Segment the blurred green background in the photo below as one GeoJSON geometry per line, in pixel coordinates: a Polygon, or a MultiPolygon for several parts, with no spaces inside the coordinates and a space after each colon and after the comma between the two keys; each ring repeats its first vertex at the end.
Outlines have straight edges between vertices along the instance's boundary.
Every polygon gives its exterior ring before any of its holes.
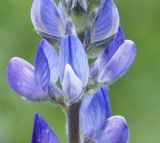
{"type": "MultiPolygon", "coordinates": [[[[125,116],[128,122],[131,136],[130,143],[158,143],[160,140],[160,26],[160,0],[116,0],[117,7],[118,7],[121,19],[121,23],[124,29],[127,38],[134,40],[137,46],[137,57],[135,63],[126,75],[118,81],[112,85],[110,91],[113,114],[119,114],[125,116]]],[[[19,96],[12,91],[7,82],[6,77],[6,67],[8,62],[11,57],[16,56],[21,57],[33,63],[36,51],[40,38],[35,32],[31,23],[30,16],[30,11],[32,0],[1,0],[0,3],[0,143],[27,143],[31,142],[31,138],[34,112],[38,112],[46,118],[46,119],[52,126],[57,133],[63,143],[66,143],[65,126],[65,117],[60,108],[54,106],[49,103],[36,104],[21,100],[19,96]]]]}

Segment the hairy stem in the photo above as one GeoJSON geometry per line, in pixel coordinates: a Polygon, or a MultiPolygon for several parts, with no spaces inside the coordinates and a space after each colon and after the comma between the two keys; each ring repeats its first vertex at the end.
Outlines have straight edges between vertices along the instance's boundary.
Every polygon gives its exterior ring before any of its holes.
{"type": "Polygon", "coordinates": [[[68,143],[79,143],[81,142],[80,139],[79,119],[79,113],[81,102],[76,102],[78,103],[74,103],[70,105],[67,113],[68,125],[68,143]]]}

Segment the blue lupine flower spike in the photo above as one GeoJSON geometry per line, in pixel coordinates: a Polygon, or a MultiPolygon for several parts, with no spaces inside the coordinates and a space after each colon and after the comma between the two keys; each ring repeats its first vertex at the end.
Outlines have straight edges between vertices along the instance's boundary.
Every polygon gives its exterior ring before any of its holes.
{"type": "Polygon", "coordinates": [[[51,128],[45,120],[44,118],[37,114],[35,114],[34,123],[32,138],[32,143],[60,143],[58,136],[56,134],[51,128]]]}
{"type": "Polygon", "coordinates": [[[91,68],[90,73],[90,77],[91,81],[93,78],[96,82],[101,83],[111,84],[114,81],[118,79],[124,75],[128,70],[132,64],[136,56],[136,46],[133,41],[129,40],[125,40],[124,37],[123,31],[121,27],[119,27],[118,33],[114,41],[109,44],[106,48],[99,56],[91,68]]]}
{"type": "Polygon", "coordinates": [[[42,40],[40,43],[37,54],[36,63],[35,61],[35,66],[34,68],[31,64],[24,60],[20,58],[15,57],[11,59],[8,65],[7,74],[8,80],[10,84],[14,91],[15,91],[19,94],[24,98],[33,101],[49,100],[48,92],[48,88],[50,83],[54,85],[57,80],[59,75],[57,74],[58,72],[58,56],[55,50],[46,40],[42,40]]]}
{"type": "Polygon", "coordinates": [[[87,56],[81,42],[80,41],[76,36],[70,35],[66,35],[68,36],[64,37],[61,43],[60,48],[59,58],[60,78],[62,85],[63,90],[65,95],[71,102],[79,97],[81,92],[82,92],[82,88],[86,86],[88,81],[89,73],[89,69],[87,56]]]}

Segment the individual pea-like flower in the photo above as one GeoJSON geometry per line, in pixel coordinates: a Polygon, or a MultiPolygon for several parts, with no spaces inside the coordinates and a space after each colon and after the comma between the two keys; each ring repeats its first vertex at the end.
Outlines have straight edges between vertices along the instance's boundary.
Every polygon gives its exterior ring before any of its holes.
{"type": "Polygon", "coordinates": [[[92,42],[90,43],[103,41],[106,39],[107,39],[117,33],[119,25],[119,16],[118,11],[115,4],[113,0],[103,0],[100,6],[94,21],[93,23],[91,35],[92,36],[91,39],[92,42]]]}
{"type": "Polygon", "coordinates": [[[48,88],[50,83],[51,85],[55,87],[55,83],[57,80],[59,76],[58,69],[58,55],[56,51],[46,40],[42,40],[39,45],[38,51],[37,52],[37,56],[35,62],[35,66],[33,66],[29,63],[23,59],[16,57],[12,58],[9,63],[8,66],[7,72],[8,80],[11,86],[18,94],[22,95],[22,97],[32,101],[46,100],[49,99],[48,93],[49,88],[48,88]]]}
{"type": "Polygon", "coordinates": [[[111,109],[108,92],[108,88],[106,87],[100,87],[94,95],[92,95],[85,97],[82,103],[81,109],[80,112],[80,121],[82,129],[81,129],[83,134],[84,140],[84,142],[90,143],[128,143],[129,139],[129,131],[127,123],[124,117],[118,115],[114,116],[112,116],[111,109]]]}
{"type": "Polygon", "coordinates": [[[43,117],[42,118],[39,114],[35,114],[34,121],[33,131],[32,138],[32,143],[60,143],[60,141],[57,135],[56,134],[48,124],[43,117]]]}
{"type": "Polygon", "coordinates": [[[90,70],[90,79],[94,81],[96,83],[110,84],[114,81],[118,79],[122,76],[127,72],[129,68],[132,64],[136,56],[136,46],[133,41],[129,40],[125,40],[124,34],[122,29],[120,26],[116,37],[104,50],[95,61],[90,70]]]}
{"type": "Polygon", "coordinates": [[[72,34],[76,34],[74,25],[73,24],[66,16],[62,7],[61,2],[57,6],[54,0],[34,0],[32,5],[31,14],[31,19],[35,29],[42,37],[56,39],[58,40],[65,36],[66,32],[67,34],[68,26],[70,26],[70,32],[72,32],[72,34]]]}
{"type": "Polygon", "coordinates": [[[41,41],[38,49],[34,68],[31,64],[24,60],[16,57],[11,59],[8,65],[8,71],[7,69],[8,76],[8,80],[12,88],[19,94],[23,97],[29,100],[33,101],[50,100],[48,99],[61,100],[61,102],[64,97],[68,102],[71,102],[79,99],[83,90],[88,83],[89,73],[89,68],[87,56],[83,47],[80,41],[76,36],[72,35],[66,35],[62,40],[60,47],[59,56],[54,48],[45,40],[41,41]],[[57,82],[59,78],[61,83],[62,89],[58,88],[57,82]]]}
{"type": "MultiPolygon", "coordinates": [[[[85,10],[89,6],[91,6],[92,1],[80,0],[79,1],[75,0],[65,1],[59,2],[58,7],[56,4],[54,0],[34,0],[33,3],[31,11],[31,16],[32,22],[36,31],[43,37],[49,41],[51,43],[57,48],[56,41],[60,41],[65,35],[71,33],[78,36],[82,43],[88,54],[89,56],[93,58],[91,52],[94,53],[98,50],[103,49],[102,47],[108,43],[108,39],[109,39],[117,33],[119,24],[119,16],[118,11],[115,4],[113,0],[109,0],[97,1],[102,4],[93,10],[92,10],[88,8],[88,12],[86,13],[82,10],[78,8],[72,11],[73,8],[76,7],[77,3],[81,5],[85,10]],[[67,6],[64,4],[69,3],[71,3],[71,7],[69,7],[70,12],[66,11],[67,6]]],[[[93,2],[96,6],[98,2],[93,2]]],[[[96,56],[97,58],[97,53],[96,56]]]]}

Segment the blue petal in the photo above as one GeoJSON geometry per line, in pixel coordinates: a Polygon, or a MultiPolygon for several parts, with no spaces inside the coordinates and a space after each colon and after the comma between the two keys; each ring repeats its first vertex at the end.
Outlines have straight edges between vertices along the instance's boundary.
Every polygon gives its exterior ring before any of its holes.
{"type": "Polygon", "coordinates": [[[60,143],[60,142],[56,134],[55,133],[44,119],[44,118],[40,116],[37,114],[35,114],[34,123],[32,138],[32,143],[60,143]]]}
{"type": "Polygon", "coordinates": [[[43,45],[44,41],[41,41],[41,42],[38,49],[35,63],[35,72],[36,82],[39,88],[46,92],[48,92],[48,89],[50,81],[50,71],[48,61],[43,49],[43,45]]]}
{"type": "Polygon", "coordinates": [[[102,71],[104,67],[107,63],[112,57],[120,46],[120,45],[124,43],[125,38],[122,27],[119,27],[118,32],[115,39],[109,44],[99,56],[92,67],[91,66],[90,74],[90,78],[94,78],[102,71]]]}
{"type": "Polygon", "coordinates": [[[128,126],[126,121],[123,117],[119,116],[113,116],[111,117],[107,120],[105,129],[104,130],[98,138],[96,143],[128,143],[129,141],[129,131],[128,126]]]}
{"type": "Polygon", "coordinates": [[[93,26],[93,37],[92,42],[95,43],[93,42],[98,42],[106,39],[114,35],[118,31],[119,23],[119,16],[118,11],[114,2],[112,1],[114,0],[103,0],[99,10],[93,26]]]}
{"type": "Polygon", "coordinates": [[[58,55],[54,47],[47,42],[46,40],[42,40],[40,44],[40,47],[39,48],[43,50],[42,54],[44,52],[47,59],[48,65],[49,65],[50,75],[50,79],[52,83],[55,83],[57,80],[59,76],[59,66],[58,59],[59,61],[58,55]]]}
{"type": "Polygon", "coordinates": [[[7,73],[8,73],[7,75],[9,83],[13,89],[13,90],[19,94],[24,98],[32,101],[43,100],[45,100],[49,98],[49,97],[46,92],[43,91],[38,88],[35,80],[34,69],[34,67],[26,61],[20,58],[12,58],[9,63],[8,66],[7,73]]]}
{"type": "Polygon", "coordinates": [[[60,67],[60,79],[62,83],[64,77],[64,73],[66,65],[67,64],[71,65],[71,66],[77,77],[81,80],[83,85],[85,86],[87,84],[88,80],[89,72],[88,59],[84,49],[81,42],[80,41],[77,37],[72,35],[67,35],[62,41],[60,47],[59,61],[60,67]]]}
{"type": "Polygon", "coordinates": [[[102,67],[110,60],[120,46],[125,42],[125,38],[124,33],[122,27],[119,27],[118,32],[115,39],[108,45],[99,57],[98,60],[102,60],[101,61],[100,65],[102,65],[102,67]]]}
{"type": "Polygon", "coordinates": [[[96,138],[103,129],[107,119],[108,118],[111,116],[111,109],[108,92],[108,88],[104,87],[103,87],[99,89],[98,90],[95,95],[91,96],[87,96],[84,100],[82,104],[80,114],[80,118],[84,132],[84,135],[89,138],[96,138]]]}
{"type": "Polygon", "coordinates": [[[75,74],[72,68],[68,63],[65,68],[64,77],[62,83],[62,88],[64,92],[64,95],[67,96],[67,100],[70,102],[74,102],[79,99],[80,95],[82,91],[82,82],[80,80],[75,74]]]}
{"type": "Polygon", "coordinates": [[[60,14],[61,14],[64,21],[67,21],[67,16],[65,12],[61,1],[60,1],[58,5],[58,10],[60,14]]]}
{"type": "Polygon", "coordinates": [[[31,11],[31,16],[32,22],[34,26],[36,31],[40,33],[54,37],[62,38],[65,34],[65,22],[62,15],[59,12],[57,8],[56,4],[54,0],[34,0],[33,3],[31,11]]]}
{"type": "Polygon", "coordinates": [[[122,76],[127,72],[129,68],[132,64],[135,58],[136,54],[136,48],[135,44],[131,41],[129,40],[125,40],[125,41],[118,49],[112,57],[105,66],[103,70],[100,74],[98,78],[98,82],[103,83],[107,83],[109,84],[116,80],[122,76]]]}

